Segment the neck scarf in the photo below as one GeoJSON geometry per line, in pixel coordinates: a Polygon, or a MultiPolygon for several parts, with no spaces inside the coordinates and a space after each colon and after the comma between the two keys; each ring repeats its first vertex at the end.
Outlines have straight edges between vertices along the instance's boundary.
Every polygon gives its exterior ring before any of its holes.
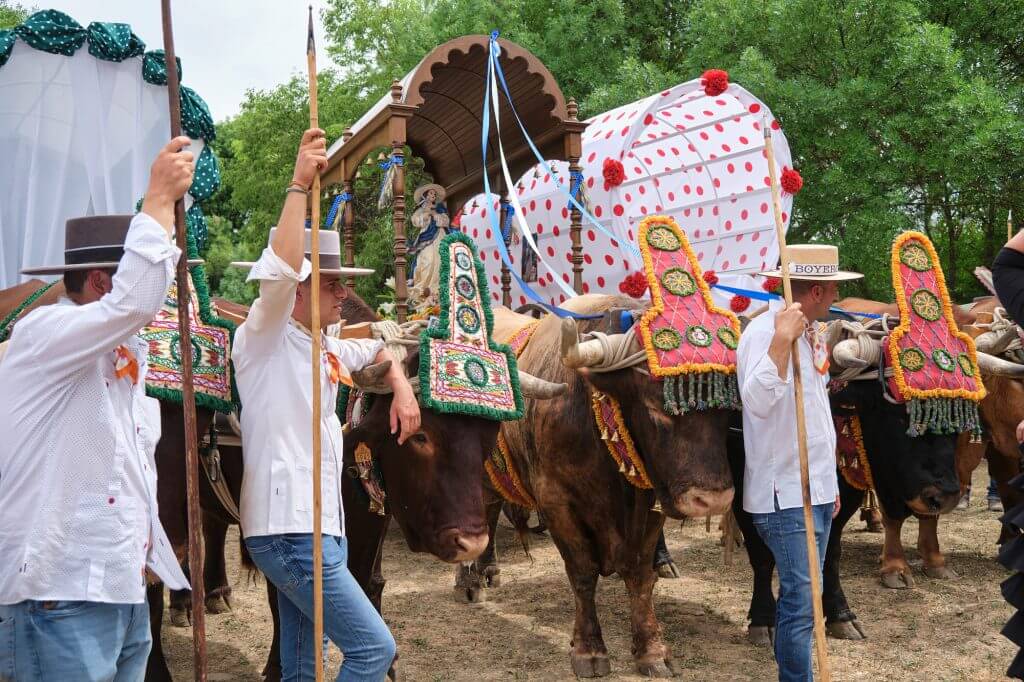
{"type": "MultiPolygon", "coordinates": [[[[348,370],[341,362],[339,357],[334,353],[325,349],[324,339],[326,335],[321,332],[321,362],[326,368],[330,382],[335,385],[340,383],[353,388],[354,383],[348,370]]],[[[308,328],[300,322],[292,318],[291,323],[300,331],[312,339],[312,334],[308,328]]]]}
{"type": "Polygon", "coordinates": [[[120,345],[115,350],[116,355],[115,362],[115,374],[116,378],[120,379],[127,376],[131,378],[133,385],[138,384],[138,377],[139,365],[137,360],[134,355],[128,347],[124,345],[120,345]]]}
{"type": "Polygon", "coordinates": [[[811,322],[805,332],[805,336],[811,348],[814,367],[819,374],[824,375],[827,373],[830,365],[829,356],[829,351],[826,340],[825,335],[826,324],[817,320],[816,322],[811,322]]]}

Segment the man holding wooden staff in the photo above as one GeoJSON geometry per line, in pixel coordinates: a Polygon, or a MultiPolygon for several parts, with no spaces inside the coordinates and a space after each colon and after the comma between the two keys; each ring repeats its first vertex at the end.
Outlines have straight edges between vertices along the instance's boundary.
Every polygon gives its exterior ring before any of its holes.
{"type": "MultiPolygon", "coordinates": [[[[813,607],[799,463],[797,420],[791,357],[794,342],[798,340],[806,422],[809,481],[820,576],[832,519],[840,511],[835,457],[836,437],[828,396],[828,349],[817,321],[826,317],[838,294],[838,282],[858,278],[862,275],[838,270],[838,251],[835,246],[813,244],[788,247],[793,304],[779,311],[770,310],[755,318],[742,334],[737,350],[737,371],[742,402],[745,461],[743,506],[752,516],[757,531],[775,557],[780,579],[774,647],[780,682],[813,681],[812,657],[813,607]]],[[[762,274],[777,277],[782,274],[778,271],[762,274]]]]}
{"type": "Polygon", "coordinates": [[[152,643],[146,595],[147,566],[173,590],[189,587],[158,518],[154,452],[161,430],[159,404],[145,395],[148,344],[136,334],[157,315],[173,282],[180,251],[171,243],[175,204],[193,183],[194,161],[187,137],[177,137],[162,149],[153,164],[141,212],[136,215],[89,216],[66,221],[64,264],[27,268],[25,274],[62,274],[67,298],[28,313],[15,327],[0,365],[0,615],[0,680],[27,682],[58,680],[142,681],[152,643]]]}
{"type": "MultiPolygon", "coordinates": [[[[241,422],[245,464],[240,503],[242,533],[254,563],[277,588],[281,627],[281,656],[283,680],[314,680],[313,480],[311,420],[314,406],[310,377],[312,332],[310,232],[304,228],[307,198],[315,176],[327,163],[324,131],[312,128],[303,135],[292,181],[285,190],[285,202],[276,228],[271,231],[269,243],[258,262],[232,264],[252,269],[248,279],[260,281],[260,295],[236,334],[233,358],[242,407],[241,422]]],[[[420,417],[417,399],[400,366],[378,340],[337,340],[322,334],[320,371],[323,412],[320,433],[323,454],[321,470],[324,632],[342,651],[345,658],[337,680],[377,682],[384,679],[395,655],[395,642],[388,628],[348,569],[341,494],[342,458],[342,427],[334,411],[340,383],[351,384],[348,371],[391,360],[387,380],[394,393],[390,422],[400,444],[419,429],[420,417]]],[[[338,233],[324,230],[320,231],[320,333],[340,321],[342,303],[348,294],[343,276],[370,274],[372,270],[342,267],[338,233]]]]}

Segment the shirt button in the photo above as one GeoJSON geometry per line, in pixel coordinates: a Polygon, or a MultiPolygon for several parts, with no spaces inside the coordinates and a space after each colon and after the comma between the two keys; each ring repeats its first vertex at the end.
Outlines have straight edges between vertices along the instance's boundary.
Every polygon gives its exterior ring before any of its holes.
{"type": "Polygon", "coordinates": [[[108,500],[108,504],[113,505],[115,502],[115,498],[113,497],[109,497],[108,500]]]}

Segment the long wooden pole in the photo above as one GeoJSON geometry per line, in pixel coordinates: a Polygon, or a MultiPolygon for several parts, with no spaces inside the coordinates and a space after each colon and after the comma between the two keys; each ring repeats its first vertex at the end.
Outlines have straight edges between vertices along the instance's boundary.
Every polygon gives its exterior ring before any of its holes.
{"type": "MultiPolygon", "coordinates": [[[[184,426],[188,536],[188,559],[190,572],[193,642],[194,678],[197,682],[205,682],[207,676],[205,624],[205,589],[203,577],[204,554],[199,496],[198,441],[193,376],[193,350],[190,337],[189,308],[191,300],[187,264],[188,258],[185,213],[183,199],[175,202],[174,213],[177,246],[182,251],[177,266],[176,281],[179,329],[179,349],[182,367],[182,402],[184,426]]],[[[167,81],[171,136],[176,137],[182,135],[178,70],[175,54],[170,0],[161,0],[163,35],[167,81]]]]}
{"type": "MultiPolygon", "coordinates": [[[[830,682],[831,678],[821,601],[820,571],[810,493],[806,422],[803,388],[800,365],[799,338],[793,342],[791,350],[795,393],[799,463],[808,560],[814,621],[814,635],[819,677],[824,682],[830,682]]],[[[790,264],[786,246],[784,223],[782,216],[780,191],[770,124],[766,116],[762,122],[771,189],[785,300],[787,307],[793,303],[790,273],[790,264]]]]}
{"type": "MultiPolygon", "coordinates": [[[[323,662],[322,546],[321,509],[322,505],[321,474],[322,443],[321,438],[321,338],[319,297],[320,291],[319,235],[320,193],[320,179],[319,172],[314,176],[310,198],[311,253],[312,269],[311,279],[312,387],[313,398],[312,431],[313,505],[313,590],[315,678],[319,682],[324,679],[323,662]]],[[[317,74],[312,4],[309,8],[307,48],[307,58],[309,86],[309,125],[311,129],[318,128],[317,74]]]]}
{"type": "Polygon", "coordinates": [[[1013,236],[1013,228],[1012,213],[1012,209],[1008,210],[1007,225],[1007,241],[1011,240],[1013,236]]]}

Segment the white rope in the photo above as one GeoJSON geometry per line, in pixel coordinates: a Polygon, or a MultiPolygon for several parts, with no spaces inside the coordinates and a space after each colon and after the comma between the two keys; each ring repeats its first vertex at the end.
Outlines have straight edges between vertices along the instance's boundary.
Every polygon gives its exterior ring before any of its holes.
{"type": "Polygon", "coordinates": [[[585,336],[590,339],[597,340],[601,346],[603,359],[599,365],[589,367],[590,371],[605,373],[631,367],[642,373],[647,374],[639,365],[647,362],[647,356],[643,350],[631,352],[632,338],[630,331],[623,334],[610,335],[594,331],[585,336]]]}

